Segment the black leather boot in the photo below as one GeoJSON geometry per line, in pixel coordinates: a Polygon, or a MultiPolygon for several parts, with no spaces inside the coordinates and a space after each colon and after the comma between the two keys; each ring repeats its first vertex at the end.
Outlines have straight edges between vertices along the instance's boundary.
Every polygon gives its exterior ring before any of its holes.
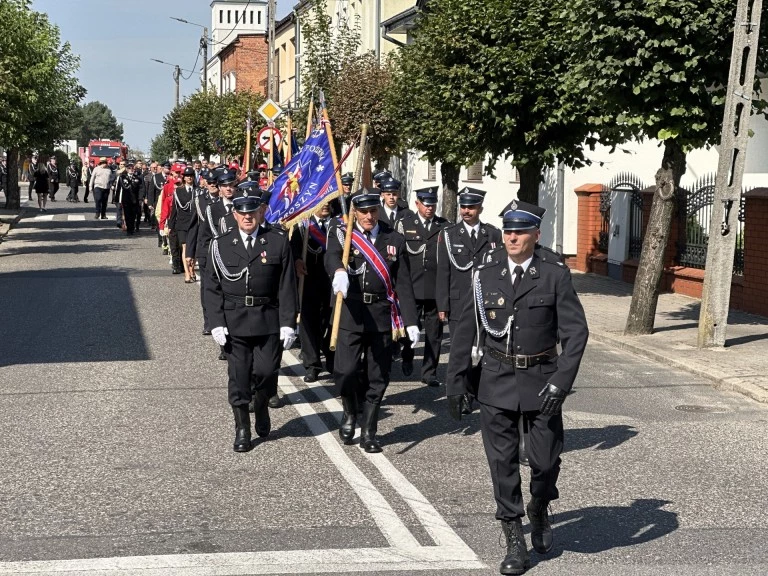
{"type": "Polygon", "coordinates": [[[250,417],[246,406],[233,406],[233,411],[235,420],[236,434],[233,448],[235,452],[248,452],[251,448],[250,417]]]}
{"type": "Polygon", "coordinates": [[[371,403],[366,401],[363,408],[363,413],[361,425],[361,447],[368,453],[378,453],[382,452],[381,446],[376,437],[380,405],[371,403]]]}
{"type": "Polygon", "coordinates": [[[357,401],[354,395],[350,396],[352,397],[342,396],[342,401],[344,416],[339,432],[340,438],[345,445],[350,445],[352,444],[357,422],[357,401]]]}
{"type": "Polygon", "coordinates": [[[546,554],[553,548],[553,535],[548,513],[548,506],[549,502],[540,498],[533,497],[527,506],[526,510],[531,526],[531,534],[532,544],[536,552],[540,554],[546,554]]]}
{"type": "Polygon", "coordinates": [[[255,426],[256,434],[261,438],[266,438],[269,434],[271,430],[271,422],[268,403],[269,399],[267,393],[263,390],[256,390],[253,397],[254,410],[255,426]]]}
{"type": "Polygon", "coordinates": [[[523,575],[530,566],[530,559],[526,544],[521,521],[519,518],[511,521],[502,521],[502,528],[506,542],[507,552],[500,566],[500,573],[504,575],[523,575]]]}

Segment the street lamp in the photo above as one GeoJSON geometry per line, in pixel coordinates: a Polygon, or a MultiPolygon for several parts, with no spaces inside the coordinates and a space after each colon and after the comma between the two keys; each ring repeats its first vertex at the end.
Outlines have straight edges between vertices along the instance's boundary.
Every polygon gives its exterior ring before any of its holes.
{"type": "Polygon", "coordinates": [[[180,98],[180,77],[182,71],[187,72],[191,72],[191,71],[180,68],[180,66],[176,64],[172,64],[155,58],[150,58],[152,61],[166,65],[174,67],[173,77],[175,81],[175,104],[177,108],[179,106],[180,98]]]}
{"type": "Polygon", "coordinates": [[[182,18],[170,17],[173,20],[183,23],[199,27],[203,29],[203,34],[200,40],[200,47],[203,52],[202,75],[202,80],[203,90],[207,93],[207,72],[208,50],[208,29],[207,27],[187,20],[182,18]]]}

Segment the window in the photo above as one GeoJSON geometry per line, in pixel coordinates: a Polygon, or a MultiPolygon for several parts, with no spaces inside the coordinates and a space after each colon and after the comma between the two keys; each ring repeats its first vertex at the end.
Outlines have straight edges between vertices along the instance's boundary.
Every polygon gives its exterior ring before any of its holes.
{"type": "Polygon", "coordinates": [[[469,181],[482,182],[483,178],[483,162],[479,161],[467,167],[467,173],[466,180],[469,181]]]}
{"type": "Polygon", "coordinates": [[[239,22],[239,11],[236,11],[235,14],[235,24],[237,25],[239,22]]]}
{"type": "Polygon", "coordinates": [[[223,23],[223,10],[220,10],[220,23],[223,23]]]}
{"type": "Polygon", "coordinates": [[[260,26],[262,22],[261,14],[261,11],[258,11],[257,14],[257,22],[260,26]]]}
{"type": "Polygon", "coordinates": [[[227,23],[230,24],[231,24],[231,10],[227,10],[227,23]]]}
{"type": "Polygon", "coordinates": [[[426,180],[432,181],[436,180],[436,165],[437,164],[429,162],[427,168],[427,173],[426,180]]]}
{"type": "Polygon", "coordinates": [[[250,24],[253,25],[254,23],[254,15],[253,17],[254,12],[252,9],[250,12],[250,24]]]}

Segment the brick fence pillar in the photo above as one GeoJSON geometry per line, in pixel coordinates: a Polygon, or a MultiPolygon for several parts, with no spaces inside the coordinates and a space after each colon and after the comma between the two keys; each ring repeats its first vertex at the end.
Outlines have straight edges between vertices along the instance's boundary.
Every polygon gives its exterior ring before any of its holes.
{"type": "Polygon", "coordinates": [[[599,236],[601,229],[602,216],[600,212],[600,195],[604,188],[601,184],[586,184],[575,188],[578,199],[577,246],[576,269],[583,272],[590,272],[590,257],[598,253],[599,236]]]}
{"type": "Polygon", "coordinates": [[[741,308],[746,311],[768,317],[768,188],[756,188],[745,193],[744,252],[744,279],[742,304],[741,308]]]}

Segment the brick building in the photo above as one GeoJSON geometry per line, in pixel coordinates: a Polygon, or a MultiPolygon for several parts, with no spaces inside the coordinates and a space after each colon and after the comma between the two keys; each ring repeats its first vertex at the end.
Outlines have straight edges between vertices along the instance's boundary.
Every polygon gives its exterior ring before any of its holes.
{"type": "Polygon", "coordinates": [[[268,19],[267,0],[253,0],[249,2],[237,0],[213,0],[211,4],[211,45],[212,53],[209,59],[207,70],[209,87],[221,94],[237,90],[249,90],[266,95],[266,86],[268,59],[267,25],[268,19]]]}

